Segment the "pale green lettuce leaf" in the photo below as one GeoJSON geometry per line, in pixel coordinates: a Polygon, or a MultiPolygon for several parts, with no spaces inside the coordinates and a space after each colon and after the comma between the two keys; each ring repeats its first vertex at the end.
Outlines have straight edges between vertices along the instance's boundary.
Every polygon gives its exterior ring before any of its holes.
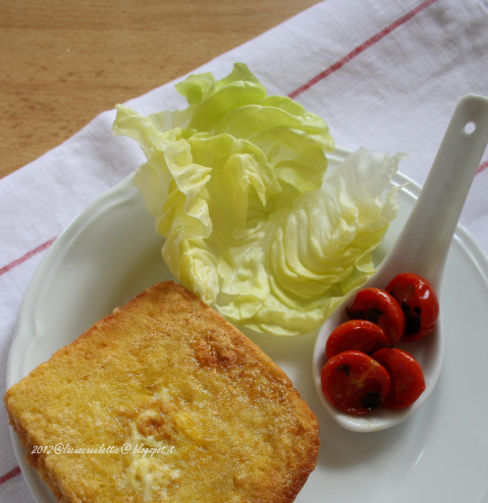
{"type": "Polygon", "coordinates": [[[349,157],[324,184],[327,162],[326,153],[335,147],[324,121],[287,97],[268,96],[264,87],[244,64],[237,64],[229,76],[217,82],[211,74],[192,75],[176,86],[190,104],[185,110],[162,112],[145,117],[126,107],[119,106],[114,126],[114,132],[135,138],[148,159],[136,172],[134,182],[144,197],[147,209],[153,215],[157,231],[165,238],[162,253],[168,268],[186,286],[236,324],[255,331],[280,335],[295,335],[314,331],[350,289],[362,283],[374,270],[371,252],[377,247],[396,212],[394,192],[388,189],[388,181],[396,170],[401,156],[391,157],[361,149],[349,157]]]}

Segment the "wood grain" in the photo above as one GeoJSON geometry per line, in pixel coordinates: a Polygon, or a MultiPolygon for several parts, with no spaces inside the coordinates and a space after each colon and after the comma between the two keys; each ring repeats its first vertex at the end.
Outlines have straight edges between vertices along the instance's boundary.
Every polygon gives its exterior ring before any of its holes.
{"type": "Polygon", "coordinates": [[[4,176],[28,163],[71,136],[101,112],[185,74],[222,53],[239,45],[318,2],[318,0],[166,0],[154,1],[124,0],[0,0],[0,177],[4,176]]]}

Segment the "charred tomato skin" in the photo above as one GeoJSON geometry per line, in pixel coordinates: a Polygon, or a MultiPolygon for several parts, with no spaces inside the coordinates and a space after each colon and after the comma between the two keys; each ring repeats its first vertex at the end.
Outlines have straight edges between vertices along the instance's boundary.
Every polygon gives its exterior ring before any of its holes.
{"type": "Polygon", "coordinates": [[[322,369],[321,376],[321,384],[324,395],[336,408],[345,413],[358,416],[367,414],[382,405],[390,390],[390,377],[385,368],[370,356],[360,351],[348,350],[336,355],[326,362],[322,369]]]}
{"type": "Polygon", "coordinates": [[[402,349],[389,347],[381,349],[372,354],[372,358],[379,362],[387,371],[390,377],[390,390],[384,401],[383,405],[388,408],[395,409],[402,409],[411,406],[419,397],[425,389],[425,382],[422,368],[415,358],[410,354],[402,349]]]}
{"type": "Polygon", "coordinates": [[[387,346],[389,342],[383,329],[378,325],[367,320],[358,319],[349,320],[339,325],[332,331],[327,340],[325,350],[325,355],[327,360],[340,353],[347,350],[358,350],[368,354],[387,346]]]}
{"type": "Polygon", "coordinates": [[[383,289],[375,288],[371,287],[360,290],[357,294],[352,304],[348,310],[349,315],[355,319],[365,319],[379,325],[384,331],[391,345],[397,343],[404,334],[406,321],[405,316],[400,306],[393,296],[383,289]]]}
{"type": "Polygon", "coordinates": [[[387,286],[386,289],[397,301],[404,313],[406,321],[405,331],[402,341],[408,342],[415,341],[424,337],[433,331],[439,315],[439,304],[437,296],[433,287],[426,279],[413,273],[400,273],[391,280],[387,286]]]}

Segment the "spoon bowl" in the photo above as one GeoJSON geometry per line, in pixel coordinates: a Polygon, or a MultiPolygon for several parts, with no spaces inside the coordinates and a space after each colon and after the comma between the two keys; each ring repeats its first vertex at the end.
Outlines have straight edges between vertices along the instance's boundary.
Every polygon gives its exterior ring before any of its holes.
{"type": "Polygon", "coordinates": [[[381,407],[364,416],[349,415],[338,410],[325,397],[321,388],[321,371],[325,361],[325,348],[327,339],[334,328],[348,319],[345,307],[351,305],[358,290],[368,287],[384,288],[397,273],[408,272],[417,274],[427,279],[439,295],[443,270],[452,238],[463,206],[488,140],[488,99],[480,96],[468,95],[463,98],[456,107],[438,152],[418,200],[404,228],[392,249],[373,276],[361,287],[349,293],[343,302],[322,326],[316,339],[313,356],[313,378],[317,393],[323,406],[339,425],[349,430],[359,432],[375,432],[395,426],[410,417],[427,399],[437,383],[442,366],[445,336],[449,328],[442,324],[442,298],[440,298],[440,316],[433,333],[415,342],[396,344],[401,348],[412,354],[420,364],[424,373],[426,388],[417,400],[408,408],[396,410],[381,407]]]}

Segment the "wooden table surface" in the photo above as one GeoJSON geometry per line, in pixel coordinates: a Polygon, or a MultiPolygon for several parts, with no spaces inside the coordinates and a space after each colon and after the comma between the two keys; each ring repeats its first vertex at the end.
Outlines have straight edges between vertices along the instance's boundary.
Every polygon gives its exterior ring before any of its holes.
{"type": "Polygon", "coordinates": [[[189,72],[218,55],[241,44],[318,2],[314,0],[163,0],[156,1],[125,0],[0,0],[0,178],[28,163],[62,142],[80,129],[102,111],[110,109],[116,104],[137,96],[189,72]]]}

